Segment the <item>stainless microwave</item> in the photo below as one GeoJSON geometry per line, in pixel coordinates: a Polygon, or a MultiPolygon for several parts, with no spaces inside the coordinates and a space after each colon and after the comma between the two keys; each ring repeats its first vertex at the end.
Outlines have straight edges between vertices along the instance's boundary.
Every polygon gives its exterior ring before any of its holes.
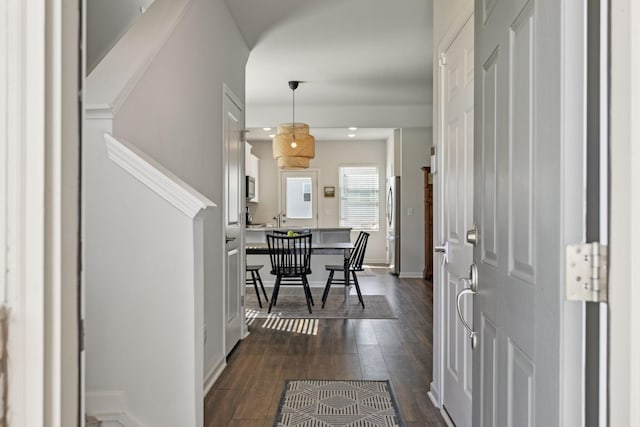
{"type": "Polygon", "coordinates": [[[245,181],[245,185],[246,197],[247,199],[251,199],[255,198],[255,178],[247,175],[245,181]]]}

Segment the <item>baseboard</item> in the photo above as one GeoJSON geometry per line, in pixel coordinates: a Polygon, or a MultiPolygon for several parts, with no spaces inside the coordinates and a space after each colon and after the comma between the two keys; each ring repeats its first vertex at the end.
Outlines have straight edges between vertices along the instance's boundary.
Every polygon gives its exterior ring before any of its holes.
{"type": "Polygon", "coordinates": [[[439,394],[437,390],[434,386],[434,385],[433,381],[430,385],[430,388],[427,394],[430,399],[435,407],[438,408],[441,406],[439,394]]]}
{"type": "Polygon", "coordinates": [[[94,416],[100,421],[104,427],[143,427],[141,423],[135,420],[131,415],[127,413],[126,406],[126,399],[124,391],[117,390],[115,391],[86,391],[86,410],[87,414],[94,416]]]}
{"type": "Polygon", "coordinates": [[[133,419],[126,413],[120,414],[107,414],[103,416],[97,416],[101,424],[101,427],[142,427],[142,425],[133,419]]]}
{"type": "Polygon", "coordinates": [[[384,259],[365,259],[363,263],[365,265],[376,265],[376,267],[381,267],[388,266],[388,260],[384,259]]]}
{"type": "Polygon", "coordinates": [[[223,358],[217,365],[212,368],[208,374],[205,379],[204,386],[204,396],[206,396],[213,386],[215,382],[223,371],[226,366],[226,360],[227,359],[223,358]]]}
{"type": "Polygon", "coordinates": [[[422,279],[424,277],[423,276],[422,272],[402,272],[399,274],[399,278],[418,278],[422,279]]]}

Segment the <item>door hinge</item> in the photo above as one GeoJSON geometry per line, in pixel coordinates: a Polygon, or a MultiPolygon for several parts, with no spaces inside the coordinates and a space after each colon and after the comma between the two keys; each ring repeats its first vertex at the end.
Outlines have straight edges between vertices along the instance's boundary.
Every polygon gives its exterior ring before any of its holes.
{"type": "Polygon", "coordinates": [[[243,306],[245,305],[244,300],[245,300],[245,296],[243,295],[241,295],[240,298],[240,305],[243,306]]]}
{"type": "Polygon", "coordinates": [[[595,241],[591,243],[573,244],[567,245],[566,250],[566,284],[567,300],[591,302],[607,302],[608,298],[608,265],[607,246],[595,241]]]}
{"type": "Polygon", "coordinates": [[[447,61],[446,62],[446,57],[444,53],[442,53],[439,59],[439,64],[441,67],[446,65],[447,61]]]}
{"type": "Polygon", "coordinates": [[[79,344],[79,351],[81,352],[85,350],[85,320],[83,319],[79,319],[79,338],[78,336],[79,344]]]}

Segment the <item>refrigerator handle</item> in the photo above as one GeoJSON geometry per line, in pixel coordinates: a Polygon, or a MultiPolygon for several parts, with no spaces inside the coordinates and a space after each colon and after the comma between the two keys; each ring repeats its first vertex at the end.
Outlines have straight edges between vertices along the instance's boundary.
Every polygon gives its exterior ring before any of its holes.
{"type": "Polygon", "coordinates": [[[387,211],[388,225],[390,226],[392,225],[393,217],[393,195],[392,188],[390,187],[388,192],[387,203],[387,211]]]}

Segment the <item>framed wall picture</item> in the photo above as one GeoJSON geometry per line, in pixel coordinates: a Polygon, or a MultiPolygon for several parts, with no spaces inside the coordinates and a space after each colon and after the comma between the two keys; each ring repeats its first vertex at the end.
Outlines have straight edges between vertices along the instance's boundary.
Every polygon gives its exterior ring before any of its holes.
{"type": "Polygon", "coordinates": [[[335,187],[333,186],[325,186],[324,189],[324,196],[327,197],[334,197],[335,195],[335,187]]]}

